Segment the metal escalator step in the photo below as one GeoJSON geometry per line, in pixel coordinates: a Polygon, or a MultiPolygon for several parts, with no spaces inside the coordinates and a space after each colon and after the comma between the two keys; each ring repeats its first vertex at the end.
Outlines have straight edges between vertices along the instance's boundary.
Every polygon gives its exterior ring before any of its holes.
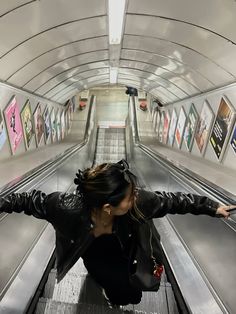
{"type": "MultiPolygon", "coordinates": [[[[143,296],[141,301],[138,305],[134,305],[134,310],[140,313],[139,311],[143,311],[145,313],[171,314],[173,313],[169,313],[168,309],[167,302],[165,287],[161,286],[159,290],[156,292],[143,292],[143,296]]],[[[127,309],[129,309],[128,306],[127,309]]]]}
{"type": "Polygon", "coordinates": [[[179,312],[176,302],[173,291],[171,285],[168,287],[166,287],[167,302],[168,306],[169,314],[179,314],[179,312]]]}
{"type": "Polygon", "coordinates": [[[37,308],[35,314],[76,314],[78,310],[78,306],[77,304],[73,304],[55,301],[50,299],[40,299],[38,303],[37,308]]]}
{"type": "Polygon", "coordinates": [[[56,283],[54,289],[52,297],[52,299],[57,301],[71,303],[77,303],[79,299],[79,296],[81,288],[85,279],[86,275],[80,275],[73,273],[68,273],[66,277],[64,277],[62,281],[58,283],[56,283]]]}

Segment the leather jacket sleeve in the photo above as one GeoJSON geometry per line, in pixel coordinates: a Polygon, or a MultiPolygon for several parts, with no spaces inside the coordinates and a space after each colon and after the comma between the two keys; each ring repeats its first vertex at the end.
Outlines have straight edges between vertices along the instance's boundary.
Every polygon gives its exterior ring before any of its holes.
{"type": "Polygon", "coordinates": [[[15,212],[19,213],[23,212],[27,215],[32,215],[37,218],[46,220],[50,221],[52,211],[54,206],[52,206],[55,201],[58,197],[59,192],[52,193],[48,195],[38,190],[34,190],[30,192],[17,193],[13,193],[5,197],[0,197],[0,212],[4,212],[9,213],[15,212]]]}
{"type": "Polygon", "coordinates": [[[192,194],[187,194],[180,192],[175,193],[167,192],[160,192],[158,191],[152,192],[141,190],[138,193],[137,205],[139,209],[144,215],[147,219],[164,217],[167,214],[183,214],[190,213],[196,215],[205,214],[213,217],[216,215],[216,211],[219,205],[219,203],[212,200],[205,196],[196,195],[192,194]]]}

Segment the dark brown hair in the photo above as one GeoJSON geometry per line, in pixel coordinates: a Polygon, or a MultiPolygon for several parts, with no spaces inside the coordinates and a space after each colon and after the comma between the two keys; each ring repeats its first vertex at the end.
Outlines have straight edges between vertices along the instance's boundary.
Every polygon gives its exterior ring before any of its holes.
{"type": "MultiPolygon", "coordinates": [[[[129,164],[124,160],[122,160],[117,163],[104,163],[95,167],[87,169],[83,171],[79,170],[76,174],[77,177],[74,182],[77,184],[77,191],[84,199],[85,203],[89,210],[97,209],[101,208],[104,204],[108,203],[114,206],[118,206],[121,201],[125,198],[128,189],[131,184],[131,198],[135,198],[136,189],[137,185],[137,179],[135,175],[129,170],[129,164]]],[[[140,217],[140,213],[136,215],[140,217]]]]}

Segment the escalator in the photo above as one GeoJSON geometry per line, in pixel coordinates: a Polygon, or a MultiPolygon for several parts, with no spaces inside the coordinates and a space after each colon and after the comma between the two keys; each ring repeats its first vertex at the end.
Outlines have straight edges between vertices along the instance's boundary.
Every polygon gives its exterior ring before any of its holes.
{"type": "MultiPolygon", "coordinates": [[[[174,314],[179,314],[178,310],[172,290],[171,285],[163,274],[161,286],[158,292],[147,292],[143,293],[143,297],[141,303],[137,305],[132,305],[124,306],[120,309],[109,308],[100,288],[89,276],[83,264],[81,258],[58,285],[55,280],[56,272],[54,268],[50,273],[42,297],[40,298],[35,314],[78,313],[88,314],[109,313],[151,313],[174,314]]],[[[98,128],[97,141],[94,163],[99,164],[105,162],[116,162],[123,158],[126,158],[125,133],[125,128],[98,128]]]]}
{"type": "MultiPolygon", "coordinates": [[[[88,276],[81,260],[69,271],[67,275],[58,285],[55,281],[55,268],[49,273],[46,285],[40,284],[40,291],[36,291],[37,295],[41,297],[36,309],[33,296],[37,279],[32,286],[35,268],[44,249],[45,243],[49,243],[48,256],[44,258],[44,263],[49,262],[54,266],[53,253],[53,232],[48,225],[42,225],[24,253],[28,266],[22,276],[21,267],[24,260],[19,255],[18,266],[13,267],[14,272],[9,273],[1,290],[2,298],[0,305],[0,313],[6,314],[35,313],[39,314],[46,313],[54,314],[59,313],[158,313],[162,314],[183,313],[227,313],[234,314],[236,306],[234,294],[236,282],[234,264],[236,259],[235,242],[235,226],[224,220],[201,216],[197,217],[190,215],[181,216],[178,215],[155,220],[155,224],[162,237],[162,243],[169,267],[167,277],[164,274],[161,289],[156,293],[144,293],[141,304],[134,306],[130,305],[121,309],[110,309],[107,304],[102,294],[101,288],[88,276]],[[36,242],[42,243],[33,261],[26,258],[30,255],[30,247],[36,248],[36,242]],[[20,269],[19,274],[14,281],[16,293],[9,293],[13,276],[20,269]],[[178,308],[173,294],[169,279],[174,283],[173,289],[178,300],[178,308]],[[30,294],[30,288],[32,301],[30,307],[25,295],[30,294]]],[[[32,188],[41,188],[48,193],[55,190],[73,192],[74,186],[72,180],[77,169],[89,167],[94,163],[115,162],[123,158],[128,159],[132,171],[138,176],[142,187],[153,190],[180,191],[206,195],[223,202],[232,202],[236,198],[227,196],[221,199],[221,194],[205,189],[201,183],[197,182],[183,174],[143,146],[135,143],[134,139],[137,135],[134,131],[135,116],[130,114],[126,129],[104,129],[95,127],[90,129],[88,143],[84,146],[77,148],[57,164],[48,169],[47,174],[36,175],[33,182],[26,183],[20,187],[19,191],[32,188]]],[[[4,221],[12,219],[12,228],[24,234],[24,225],[43,223],[33,218],[30,222],[25,220],[31,217],[16,215],[0,216],[1,230],[1,239],[6,238],[7,230],[4,221]]],[[[18,259],[18,252],[14,243],[14,239],[7,239],[8,246],[18,259]]],[[[47,267],[42,264],[40,276],[44,273],[47,267]]],[[[5,274],[1,273],[1,284],[5,274]]]]}

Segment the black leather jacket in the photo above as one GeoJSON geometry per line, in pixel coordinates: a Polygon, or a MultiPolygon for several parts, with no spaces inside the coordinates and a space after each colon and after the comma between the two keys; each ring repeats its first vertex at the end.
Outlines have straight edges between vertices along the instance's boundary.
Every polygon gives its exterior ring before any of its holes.
{"type": "MultiPolygon", "coordinates": [[[[83,203],[80,196],[74,194],[70,194],[57,192],[47,195],[40,191],[34,190],[29,193],[14,193],[6,197],[0,199],[0,212],[5,212],[9,213],[16,212],[23,212],[28,215],[32,215],[37,218],[46,220],[52,224],[56,233],[57,280],[60,281],[68,271],[83,254],[94,239],[94,236],[92,232],[93,224],[83,203]]],[[[137,198],[137,206],[147,219],[163,217],[167,214],[182,214],[189,213],[197,215],[204,214],[211,216],[215,216],[218,203],[206,197],[190,194],[158,192],[152,192],[140,189],[137,198]]],[[[121,246],[125,243],[133,230],[132,226],[140,223],[133,219],[129,213],[122,216],[117,216],[113,225],[113,231],[117,236],[121,246]]]]}

